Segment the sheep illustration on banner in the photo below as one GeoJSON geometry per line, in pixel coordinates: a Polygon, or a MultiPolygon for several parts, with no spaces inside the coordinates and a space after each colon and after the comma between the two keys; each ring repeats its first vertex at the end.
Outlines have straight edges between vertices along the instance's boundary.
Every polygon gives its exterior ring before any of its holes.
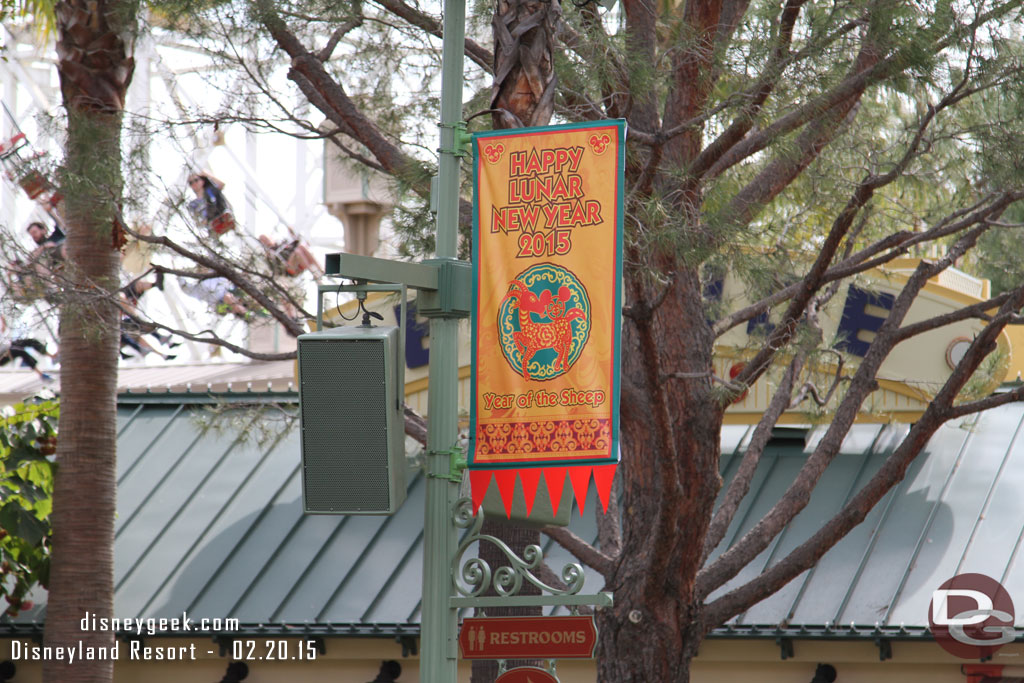
{"type": "Polygon", "coordinates": [[[592,475],[605,510],[618,460],[619,371],[622,292],[622,190],[624,178],[625,121],[614,120],[538,128],[492,131],[474,134],[474,177],[472,375],[469,464],[474,510],[478,508],[492,480],[496,481],[506,512],[510,516],[516,477],[522,484],[528,516],[542,481],[556,514],[567,477],[578,505],[582,511],[592,475]]]}

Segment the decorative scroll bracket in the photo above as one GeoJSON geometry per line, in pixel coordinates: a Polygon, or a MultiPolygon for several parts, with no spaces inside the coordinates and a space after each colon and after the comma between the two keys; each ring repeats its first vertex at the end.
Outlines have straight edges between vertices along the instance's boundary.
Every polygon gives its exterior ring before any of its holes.
{"type": "Polygon", "coordinates": [[[567,588],[562,589],[548,585],[535,575],[543,560],[543,550],[537,545],[526,546],[522,559],[497,537],[480,533],[484,515],[474,515],[470,498],[461,498],[455,503],[454,522],[458,528],[467,530],[452,560],[452,573],[455,595],[448,599],[451,608],[471,607],[475,608],[525,606],[559,606],[576,607],[586,605],[610,608],[613,604],[612,593],[580,594],[585,582],[585,571],[579,563],[569,563],[562,569],[561,578],[567,588]],[[504,555],[509,563],[493,572],[487,562],[477,557],[464,558],[465,553],[474,543],[493,543],[504,555]],[[541,595],[519,595],[525,581],[539,589],[541,595]],[[483,596],[490,587],[497,595],[483,596]]]}

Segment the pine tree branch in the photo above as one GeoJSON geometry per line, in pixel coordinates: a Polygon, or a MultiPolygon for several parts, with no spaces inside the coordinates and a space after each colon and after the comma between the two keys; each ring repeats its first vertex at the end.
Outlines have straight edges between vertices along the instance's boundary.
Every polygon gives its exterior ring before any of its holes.
{"type": "MultiPolygon", "coordinates": [[[[707,632],[772,594],[815,564],[822,556],[863,520],[880,499],[904,478],[907,469],[940,427],[949,420],[1002,404],[1024,399],[1024,387],[1018,387],[1011,392],[955,407],[953,401],[983,361],[996,348],[996,339],[1010,319],[1013,312],[1024,306],[1024,287],[1018,287],[1001,308],[996,321],[986,326],[972,343],[965,356],[902,442],[886,460],[867,484],[843,505],[842,509],[809,538],[783,559],[752,580],[709,603],[704,610],[704,627],[707,632]]],[[[703,580],[705,589],[709,583],[718,586],[725,584],[717,569],[709,569],[703,580]]]]}
{"type": "MultiPolygon", "coordinates": [[[[624,59],[630,66],[631,71],[655,70],[655,56],[657,41],[657,21],[658,9],[654,0],[623,0],[622,5],[625,14],[626,28],[625,26],[626,51],[624,59]]],[[[638,140],[642,135],[642,131],[657,131],[660,127],[656,94],[649,88],[637,92],[635,87],[628,87],[626,91],[626,101],[623,105],[629,125],[629,130],[638,132],[638,140]]]]}
{"type": "MultiPolygon", "coordinates": [[[[1024,192],[1016,190],[987,196],[974,204],[954,212],[923,232],[915,233],[904,231],[891,234],[845,259],[828,270],[822,280],[823,283],[838,281],[884,265],[906,254],[911,247],[931,242],[960,233],[983,221],[994,223],[992,216],[999,215],[1010,204],[1024,197],[1024,192]]],[[[790,299],[799,291],[802,282],[798,281],[757,302],[735,312],[714,323],[712,327],[714,335],[720,336],[736,326],[766,312],[776,305],[790,299]]]]}
{"type": "MultiPolygon", "coordinates": [[[[438,38],[443,37],[442,24],[438,19],[411,6],[399,0],[372,0],[379,6],[415,26],[438,38]]],[[[465,55],[488,73],[492,73],[494,60],[493,54],[470,38],[465,38],[465,55]]]]}
{"type": "Polygon", "coordinates": [[[989,299],[969,306],[963,307],[951,312],[921,320],[903,327],[897,332],[897,337],[900,341],[904,341],[915,336],[946,326],[969,319],[992,321],[991,311],[1001,305],[1013,295],[1012,291],[1008,291],[989,299]]]}
{"type": "Polygon", "coordinates": [[[803,366],[804,356],[797,356],[789,365],[764,414],[756,427],[738,468],[723,496],[717,510],[708,527],[702,554],[702,565],[723,539],[749,489],[765,448],[770,440],[772,431],[783,412],[789,407],[790,399],[795,380],[803,366]]]}
{"type": "MultiPolygon", "coordinates": [[[[306,49],[274,12],[272,5],[268,0],[260,0],[261,13],[258,18],[277,43],[293,60],[288,76],[317,108],[344,133],[368,148],[383,170],[401,180],[421,197],[429,197],[431,170],[418,160],[402,151],[397,145],[388,140],[380,130],[354,103],[341,85],[328,74],[322,62],[306,49]]],[[[472,225],[472,202],[459,198],[459,221],[462,226],[472,225]]]]}
{"type": "Polygon", "coordinates": [[[541,531],[556,541],[565,549],[580,561],[590,567],[607,579],[613,570],[613,559],[585,541],[566,527],[554,526],[546,526],[541,531]]]}
{"type": "MultiPolygon", "coordinates": [[[[729,168],[766,148],[780,137],[798,129],[819,116],[821,112],[833,110],[851,97],[859,97],[858,93],[904,71],[913,62],[912,51],[927,50],[936,54],[948,48],[966,34],[970,34],[988,22],[996,20],[1015,10],[1016,3],[1008,2],[977,16],[967,25],[956,25],[949,31],[928,46],[916,45],[898,50],[864,70],[855,70],[831,90],[809,100],[803,105],[782,116],[736,144],[713,165],[704,176],[705,181],[716,177],[729,168]]],[[[870,14],[864,20],[870,22],[870,14]]]]}
{"type": "Polygon", "coordinates": [[[347,94],[342,86],[327,73],[323,63],[304,46],[280,18],[269,0],[260,0],[257,4],[259,11],[258,18],[281,49],[291,57],[292,65],[288,78],[295,80],[295,74],[300,74],[306,81],[299,86],[306,85],[316,91],[321,102],[327,104],[329,109],[323,113],[333,120],[339,118],[338,124],[348,134],[367,147],[389,173],[402,175],[418,169],[428,177],[429,175],[419,162],[405,154],[381,132],[379,128],[363,114],[347,94]]]}
{"type": "MultiPolygon", "coordinates": [[[[878,331],[821,441],[813,453],[809,455],[796,478],[776,504],[738,542],[701,570],[697,580],[697,593],[702,599],[735,576],[777,536],[809,502],[812,491],[839,450],[867,395],[877,387],[876,373],[898,341],[899,327],[917,296],[930,278],[947,268],[975,244],[986,226],[978,226],[960,238],[947,255],[933,263],[921,262],[895,300],[889,315],[878,331]]],[[[949,387],[960,374],[958,368],[944,386],[949,387]]],[[[984,332],[975,340],[975,344],[988,336],[984,332]]],[[[997,325],[991,324],[985,328],[988,333],[997,325]]],[[[975,357],[968,351],[966,359],[975,357]]],[[[955,385],[958,392],[961,385],[955,385]]]]}
{"type": "MultiPolygon", "coordinates": [[[[662,128],[678,127],[681,122],[699,115],[705,110],[709,96],[713,89],[715,52],[714,43],[719,28],[722,0],[700,2],[687,2],[682,5],[680,39],[671,53],[672,80],[666,97],[662,114],[662,128]]],[[[681,166],[689,165],[697,154],[701,143],[700,131],[692,128],[686,128],[681,134],[668,140],[664,154],[669,163],[681,166]]]]}
{"type": "Polygon", "coordinates": [[[317,58],[322,62],[329,60],[340,41],[350,32],[363,24],[363,18],[359,16],[344,22],[334,30],[324,47],[317,53],[317,58]]]}
{"type": "MultiPolygon", "coordinates": [[[[750,131],[765,102],[774,89],[784,70],[792,41],[793,29],[802,7],[808,0],[788,0],[781,11],[777,38],[770,58],[761,77],[745,94],[740,113],[727,128],[698,155],[687,171],[690,176],[699,177],[750,131]]],[[[720,46],[732,32],[723,25],[716,40],[720,46]]],[[[734,11],[741,11],[738,7],[734,11]]]]}
{"type": "MultiPolygon", "coordinates": [[[[966,95],[964,89],[966,77],[935,105],[930,107],[919,122],[914,135],[900,159],[886,173],[870,175],[859,184],[844,209],[834,221],[826,245],[830,245],[834,235],[848,232],[853,223],[854,218],[873,196],[876,191],[901,177],[911,162],[917,155],[923,144],[925,132],[938,114],[945,109],[962,100],[966,95]]],[[[776,339],[772,338],[755,360],[736,378],[738,382],[752,384],[765,367],[766,360],[776,351],[775,346],[785,342],[784,337],[780,336],[776,339]]],[[[805,279],[814,277],[815,270],[823,264],[819,253],[819,258],[805,279]]],[[[799,297],[801,292],[807,291],[802,282],[794,291],[794,295],[799,297]]],[[[905,250],[913,238],[901,241],[901,248],[905,250]]],[[[785,316],[799,312],[792,305],[785,316]]],[[[811,287],[816,287],[827,281],[823,278],[811,287]]],[[[944,230],[937,230],[932,234],[939,235],[944,230]]],[[[865,264],[860,265],[866,269],[865,264]]]]}

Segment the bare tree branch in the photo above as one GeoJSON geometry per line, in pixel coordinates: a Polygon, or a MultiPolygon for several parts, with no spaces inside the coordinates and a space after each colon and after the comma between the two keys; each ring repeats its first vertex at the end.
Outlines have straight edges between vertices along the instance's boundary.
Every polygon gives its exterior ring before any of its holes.
{"type": "MultiPolygon", "coordinates": [[[[777,590],[812,566],[822,555],[865,518],[877,502],[903,478],[907,469],[941,425],[954,417],[961,417],[990,407],[1024,399],[1024,386],[1009,392],[952,408],[954,399],[981,363],[995,347],[997,337],[1008,322],[1012,312],[1024,305],[1024,287],[1014,290],[1014,296],[1003,304],[996,319],[984,329],[972,343],[965,356],[920,418],[911,428],[908,435],[886,460],[867,484],[845,504],[841,510],[806,541],[777,563],[746,584],[709,603],[704,610],[704,628],[708,630],[747,609],[777,590]]],[[[717,570],[709,568],[705,580],[711,584],[722,585],[721,576],[712,576],[717,570]]]]}
{"type": "MultiPolygon", "coordinates": [[[[827,467],[838,452],[845,436],[856,418],[862,402],[877,385],[875,378],[878,369],[898,340],[899,327],[917,296],[929,279],[948,267],[974,244],[988,226],[982,225],[972,229],[952,246],[948,255],[934,263],[921,262],[895,300],[889,315],[878,331],[821,441],[813,453],[809,455],[794,481],[776,504],[735,544],[698,574],[698,594],[701,599],[733,577],[766,547],[806,505],[814,488],[827,467]]],[[[949,387],[953,377],[959,377],[956,370],[945,386],[949,387]]],[[[995,325],[989,324],[985,330],[991,330],[995,325]]]]}
{"type": "Polygon", "coordinates": [[[149,329],[165,331],[188,340],[213,346],[218,346],[253,359],[263,361],[274,361],[295,359],[295,351],[287,352],[273,353],[255,352],[225,340],[210,329],[194,332],[176,328],[154,321],[145,319],[121,306],[123,315],[139,325],[149,329]]]}
{"type": "Polygon", "coordinates": [[[127,232],[140,241],[163,246],[185,258],[214,272],[230,281],[265,309],[293,336],[297,336],[305,331],[298,322],[286,315],[275,302],[270,299],[250,278],[243,275],[240,269],[231,266],[221,259],[213,258],[190,249],[164,236],[149,235],[127,230],[127,232]]]}
{"type": "Polygon", "coordinates": [[[326,61],[331,58],[334,50],[342,39],[346,35],[354,29],[362,25],[363,18],[360,16],[348,20],[344,22],[335,29],[325,45],[317,54],[317,58],[322,62],[326,61]]]}
{"type": "Polygon", "coordinates": [[[613,558],[591,545],[575,534],[566,527],[554,526],[548,526],[541,529],[544,533],[556,541],[576,558],[605,577],[610,576],[613,565],[613,558]]]}
{"type": "MultiPolygon", "coordinates": [[[[379,6],[415,26],[438,38],[443,37],[442,24],[438,19],[419,10],[400,0],[373,0],[379,6]]],[[[470,38],[465,38],[465,52],[466,56],[488,73],[492,73],[494,60],[493,54],[470,38]]]]}
{"type": "Polygon", "coordinates": [[[746,495],[763,453],[771,437],[772,430],[783,412],[788,408],[795,379],[801,370],[804,362],[804,357],[798,354],[789,365],[764,414],[756,427],[738,468],[723,496],[720,505],[709,525],[702,553],[702,564],[723,539],[727,530],[746,495]]]}

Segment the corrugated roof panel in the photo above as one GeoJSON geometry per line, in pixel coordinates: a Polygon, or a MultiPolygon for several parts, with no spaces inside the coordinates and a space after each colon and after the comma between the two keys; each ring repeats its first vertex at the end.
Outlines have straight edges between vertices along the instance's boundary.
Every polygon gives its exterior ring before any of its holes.
{"type": "MultiPolygon", "coordinates": [[[[283,608],[303,609],[302,620],[323,621],[317,615],[322,612],[326,602],[342,584],[374,539],[387,518],[362,516],[343,517],[311,515],[305,516],[289,537],[283,540],[274,561],[266,564],[260,574],[248,588],[243,600],[234,607],[235,612],[244,620],[276,621],[275,614],[283,608]],[[316,590],[304,594],[292,589],[311,565],[319,565],[329,570],[317,574],[316,590]]],[[[372,588],[356,585],[354,589],[361,600],[370,600],[372,588]]],[[[354,621],[358,613],[354,610],[347,621],[354,621]]],[[[302,581],[309,581],[309,573],[302,581]]]]}
{"type": "MultiPolygon", "coordinates": [[[[303,526],[315,535],[330,534],[338,521],[303,517],[297,477],[288,478],[286,488],[268,502],[264,509],[236,519],[232,525],[208,539],[203,551],[198,553],[176,575],[173,590],[163,591],[161,597],[172,611],[180,594],[186,594],[189,611],[209,615],[230,615],[241,619],[240,606],[252,599],[252,586],[269,566],[290,556],[286,554],[289,542],[303,526]],[[203,558],[206,553],[212,554],[216,570],[209,572],[203,558]]],[[[273,606],[265,604],[263,608],[252,613],[252,621],[267,622],[273,606]]]]}
{"type": "MultiPolygon", "coordinates": [[[[888,435],[882,436],[888,430],[884,425],[870,424],[855,424],[847,433],[840,448],[839,454],[859,455],[872,450],[885,450],[888,435]]],[[[818,425],[809,431],[806,441],[806,451],[809,452],[815,449],[827,433],[830,425],[818,425]]]]}
{"type": "MultiPolygon", "coordinates": [[[[936,501],[932,521],[922,534],[919,551],[907,570],[906,584],[894,604],[890,622],[898,624],[915,618],[911,611],[931,600],[932,591],[940,584],[956,574],[983,510],[983,506],[997,480],[1020,422],[1019,417],[1007,412],[999,411],[983,416],[978,420],[971,419],[966,428],[967,436],[962,460],[951,476],[948,486],[936,501]]],[[[1010,547],[984,546],[978,549],[986,555],[986,573],[1000,577],[1009,559],[1010,547]]],[[[1012,524],[1019,527],[1022,521],[1019,509],[1012,524]]],[[[956,428],[947,426],[942,430],[947,433],[955,432],[956,428]]],[[[928,447],[944,436],[940,433],[928,447]]]]}
{"type": "MultiPolygon", "coordinates": [[[[363,544],[352,543],[349,537],[333,539],[327,553],[320,561],[321,568],[328,569],[327,558],[345,553],[358,553],[358,560],[350,566],[341,584],[332,592],[322,596],[323,609],[315,616],[319,621],[361,621],[376,596],[390,588],[406,591],[411,589],[418,599],[422,581],[419,571],[413,585],[395,586],[390,580],[392,573],[412,546],[419,543],[419,535],[423,528],[423,495],[419,494],[414,502],[406,501],[395,515],[383,519],[371,543],[363,544]]],[[[304,591],[315,590],[318,583],[311,574],[303,588],[304,591]]],[[[408,608],[397,613],[382,621],[397,621],[403,619],[408,608]]],[[[286,605],[277,612],[286,620],[289,614],[295,614],[286,605]]]]}
{"type": "MultiPolygon", "coordinates": [[[[868,514],[863,523],[854,528],[841,543],[824,555],[810,575],[800,578],[802,593],[784,612],[792,623],[821,625],[827,623],[834,623],[842,612],[853,588],[858,585],[863,566],[873,549],[879,526],[883,521],[892,498],[899,495],[898,491],[890,493],[868,514]]],[[[863,486],[877,470],[888,453],[876,453],[867,458],[864,468],[855,484],[857,489],[863,486]]],[[[769,622],[777,615],[764,615],[761,623],[769,622]]],[[[849,455],[842,458],[854,458],[858,456],[849,455]]]]}
{"type": "MultiPolygon", "coordinates": [[[[781,560],[819,529],[823,521],[830,519],[842,508],[851,493],[851,484],[862,478],[865,455],[838,455],[824,473],[808,504],[783,532],[771,548],[771,558],[751,564],[749,575],[753,576],[781,560]]],[[[806,574],[788,584],[768,599],[756,605],[739,619],[738,623],[761,624],[781,613],[788,616],[806,578],[806,574]]],[[[797,464],[802,464],[805,460],[799,457],[797,464]]]]}
{"type": "Polygon", "coordinates": [[[202,436],[186,419],[178,420],[174,418],[179,412],[168,407],[149,415],[135,419],[119,440],[118,459],[118,492],[117,505],[118,515],[115,521],[115,533],[120,534],[127,524],[133,520],[140,510],[166,478],[170,477],[181,464],[191,449],[195,448],[202,436]]]}
{"type": "Polygon", "coordinates": [[[918,458],[907,473],[908,484],[894,500],[858,582],[850,592],[849,599],[843,611],[835,616],[836,621],[845,624],[852,622],[870,625],[883,621],[914,557],[916,544],[938,503],[938,497],[946,481],[952,474],[962,452],[963,436],[959,438],[945,438],[928,445],[928,457],[918,458]]]}
{"type": "MultiPolygon", "coordinates": [[[[199,612],[198,598],[207,592],[210,585],[221,579],[222,567],[229,559],[233,550],[258,529],[261,534],[270,535],[274,532],[262,524],[283,487],[290,478],[297,478],[298,467],[297,462],[291,477],[282,474],[281,469],[271,464],[275,446],[239,445],[223,462],[223,467],[217,470],[207,483],[207,492],[199,495],[175,523],[182,528],[183,538],[171,570],[157,586],[150,589],[151,595],[143,609],[147,612],[162,604],[167,604],[173,613],[173,606],[185,600],[190,611],[199,612]],[[193,579],[182,579],[187,572],[192,572],[193,579]],[[201,583],[194,577],[205,577],[201,583]],[[211,508],[216,508],[212,514],[207,511],[211,508]],[[191,526],[191,536],[187,535],[191,526]]],[[[229,577],[230,582],[236,581],[238,577],[229,577]]]]}
{"type": "Polygon", "coordinates": [[[357,621],[367,623],[399,623],[408,621],[412,603],[419,601],[420,591],[417,587],[422,588],[423,538],[424,530],[420,528],[412,530],[416,542],[409,545],[405,554],[397,566],[383,568],[388,574],[386,586],[370,603],[357,621]],[[415,594],[415,600],[410,601],[410,593],[415,594]]]}
{"type": "MultiPolygon", "coordinates": [[[[146,617],[188,612],[196,616],[231,617],[250,623],[400,623],[419,620],[424,485],[422,477],[410,477],[410,497],[395,517],[302,515],[298,431],[293,427],[262,443],[237,439],[237,432],[208,429],[192,418],[203,402],[195,397],[123,398],[119,419],[119,512],[116,542],[117,613],[146,617]]],[[[1020,561],[1024,508],[1019,492],[1024,486],[1024,405],[1009,405],[987,412],[971,431],[945,426],[910,467],[905,478],[818,566],[740,617],[743,624],[819,626],[828,623],[924,626],[932,589],[958,571],[979,571],[1001,579],[1012,595],[1024,594],[1024,562],[1020,561]]],[[[906,433],[906,426],[855,425],[842,452],[826,471],[809,504],[775,543],[722,591],[736,585],[783,558],[834,513],[850,493],[864,485],[906,433]]],[[[800,441],[774,441],[761,462],[748,497],[727,536],[725,545],[756,522],[792,482],[807,455],[800,441]]],[[[727,478],[733,474],[751,431],[746,427],[727,427],[723,432],[723,470],[727,478]]],[[[599,505],[592,489],[585,516],[573,512],[572,529],[590,542],[597,535],[593,512],[599,505]]],[[[548,565],[557,573],[574,558],[546,540],[548,565]]],[[[588,570],[587,594],[604,589],[600,575],[588,570]]],[[[37,609],[18,620],[29,621],[40,614],[37,609]]],[[[823,431],[817,428],[808,438],[812,444],[823,431]]]]}
{"type": "Polygon", "coordinates": [[[204,490],[210,479],[226,473],[239,473],[253,463],[237,463],[235,468],[223,468],[223,461],[231,453],[238,437],[208,429],[201,439],[190,442],[187,450],[169,450],[146,458],[145,465],[156,464],[165,456],[173,463],[165,475],[152,481],[145,478],[146,471],[135,470],[141,485],[150,487],[150,492],[135,511],[118,529],[115,568],[118,584],[122,584],[140,569],[148,582],[156,578],[149,573],[161,574],[173,568],[199,527],[215,516],[218,507],[216,498],[229,495],[234,489],[223,488],[212,498],[204,490]]]}
{"type": "MultiPolygon", "coordinates": [[[[1021,493],[1024,489],[1024,419],[1018,419],[1024,416],[1009,413],[1004,428],[1010,428],[1015,421],[1013,440],[1008,449],[1007,456],[993,488],[986,508],[978,520],[976,529],[961,564],[960,572],[990,572],[993,558],[1004,567],[1004,576],[1014,565],[1014,553],[1018,552],[1024,525],[1024,513],[1021,502],[1021,493]]],[[[1001,575],[992,575],[998,580],[1009,579],[1001,575]]],[[[1017,586],[1024,585],[1023,581],[1018,581],[1017,586]]]]}
{"type": "MultiPolygon", "coordinates": [[[[870,512],[867,519],[821,559],[817,566],[741,616],[740,624],[797,625],[851,624],[897,628],[926,626],[931,592],[954,574],[975,571],[1001,579],[1011,595],[1024,593],[1024,567],[1020,557],[1024,535],[1024,503],[1018,493],[1024,485],[1024,405],[1012,404],[985,412],[969,430],[956,425],[943,426],[910,467],[903,481],[870,512]]],[[[840,507],[845,498],[865,484],[906,434],[907,426],[855,425],[838,456],[826,471],[809,504],[767,551],[718,593],[740,584],[779,560],[808,537],[840,507]]],[[[746,509],[730,533],[750,528],[794,478],[797,447],[789,446],[789,457],[769,450],[759,467],[746,509]]],[[[735,457],[723,456],[723,468],[728,478],[735,469],[735,457]]],[[[815,429],[808,439],[809,447],[822,435],[824,428],[815,429]]]]}

